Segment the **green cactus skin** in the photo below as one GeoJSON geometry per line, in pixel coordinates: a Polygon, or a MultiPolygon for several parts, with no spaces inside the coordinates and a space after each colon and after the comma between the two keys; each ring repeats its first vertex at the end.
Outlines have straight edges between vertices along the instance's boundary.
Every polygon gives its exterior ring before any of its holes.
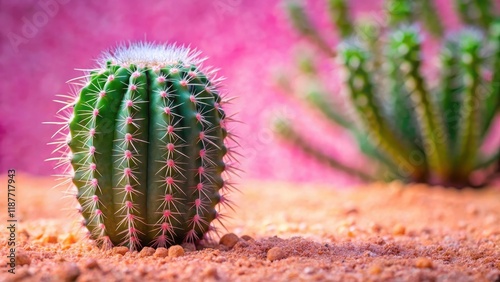
{"type": "Polygon", "coordinates": [[[348,6],[346,0],[328,0],[328,10],[332,21],[337,28],[339,33],[342,38],[345,38],[353,34],[353,25],[350,19],[348,6]]]}
{"type": "Polygon", "coordinates": [[[480,84],[482,83],[480,71],[482,61],[481,54],[481,48],[483,39],[479,33],[473,32],[466,32],[461,36],[460,45],[460,64],[463,74],[463,79],[464,89],[462,103],[460,110],[460,119],[458,137],[458,162],[460,165],[457,172],[459,177],[463,178],[470,174],[474,167],[477,155],[478,149],[481,143],[481,126],[477,126],[482,123],[480,114],[484,109],[479,107],[480,103],[480,84]]]}
{"type": "Polygon", "coordinates": [[[492,0],[455,0],[455,7],[462,21],[466,24],[471,26],[475,26],[484,28],[488,28],[493,20],[494,16],[493,17],[494,6],[492,0]]]}
{"type": "Polygon", "coordinates": [[[376,180],[370,175],[358,170],[350,168],[350,167],[343,164],[332,158],[320,151],[309,145],[307,141],[293,128],[287,120],[283,119],[276,119],[274,122],[274,127],[280,134],[288,136],[289,138],[293,138],[292,142],[298,146],[306,153],[313,156],[316,159],[336,169],[341,170],[347,173],[355,176],[366,181],[372,181],[376,180]]]}
{"type": "Polygon", "coordinates": [[[461,79],[460,64],[460,57],[458,40],[448,39],[445,43],[440,55],[442,72],[440,80],[442,94],[440,102],[442,111],[445,121],[451,147],[456,150],[456,143],[458,132],[458,128],[460,119],[461,95],[463,88],[463,83],[461,79]]]}
{"type": "MultiPolygon", "coordinates": [[[[452,34],[447,34],[432,0],[411,1],[407,0],[385,0],[385,19],[366,23],[350,16],[346,0],[325,0],[328,5],[331,21],[341,33],[342,41],[334,51],[336,61],[345,72],[344,88],[349,94],[349,106],[355,110],[351,115],[342,113],[335,101],[329,101],[330,98],[341,98],[326,92],[327,87],[321,84],[319,69],[310,67],[301,74],[313,85],[306,89],[299,89],[304,94],[297,94],[315,108],[329,121],[348,130],[357,142],[362,153],[371,158],[381,171],[371,177],[382,180],[397,179],[407,182],[423,182],[460,188],[466,186],[481,187],[489,184],[493,165],[500,166],[500,149],[496,148],[491,154],[481,151],[500,106],[500,18],[492,0],[455,0],[455,5],[462,20],[467,26],[452,34]],[[422,53],[422,40],[429,33],[434,36],[433,40],[441,43],[440,64],[438,70],[430,69],[434,64],[424,61],[422,53]],[[478,175],[486,176],[480,182],[476,182],[478,175]]],[[[305,146],[312,146],[299,130],[290,129],[277,131],[286,140],[293,143],[300,149],[321,161],[332,164],[336,162],[334,157],[326,161],[327,155],[305,146]]],[[[359,176],[359,171],[342,164],[338,169],[359,176]]],[[[287,85],[287,92],[296,93],[295,86],[287,85]]],[[[305,11],[301,6],[301,18],[307,18],[305,11]]],[[[293,122],[284,123],[293,128],[293,122]]],[[[300,33],[305,33],[296,26],[300,33]]],[[[310,60],[320,61],[316,58],[310,60]]]]}
{"type": "Polygon", "coordinates": [[[396,28],[402,25],[406,25],[411,23],[414,19],[414,13],[413,9],[412,0],[388,0],[384,2],[385,8],[388,18],[388,22],[390,26],[396,28]]]}
{"type": "Polygon", "coordinates": [[[401,58],[395,58],[394,53],[398,51],[396,46],[389,46],[386,51],[386,57],[391,59],[386,61],[384,67],[389,79],[386,79],[389,92],[388,105],[389,107],[388,112],[394,127],[415,146],[422,150],[423,146],[421,142],[421,138],[419,130],[417,126],[415,114],[413,111],[413,104],[410,98],[411,94],[406,90],[404,79],[400,69],[402,62],[401,58]]]}
{"type": "Polygon", "coordinates": [[[410,95],[410,99],[415,109],[416,118],[422,139],[424,150],[427,157],[430,167],[440,179],[445,179],[450,171],[449,165],[447,161],[449,156],[448,147],[448,140],[443,122],[436,106],[431,99],[420,70],[421,64],[421,41],[417,30],[411,27],[398,30],[391,37],[391,43],[395,48],[394,56],[401,60],[400,71],[401,71],[406,90],[410,95]]]}
{"type": "Polygon", "coordinates": [[[225,124],[228,119],[222,107],[224,101],[221,97],[217,79],[213,80],[207,78],[213,74],[202,71],[198,53],[183,47],[138,43],[120,47],[104,55],[99,69],[90,71],[75,100],[68,103],[75,108],[68,122],[69,132],[66,139],[70,151],[68,158],[73,170],[72,181],[77,190],[76,197],[80,205],[79,210],[84,218],[83,225],[89,230],[89,237],[105,247],[126,246],[132,250],[147,246],[164,247],[185,242],[196,242],[202,239],[215,228],[212,223],[221,218],[220,208],[229,204],[227,194],[231,186],[223,177],[231,166],[228,162],[227,133],[225,124]]]}
{"type": "Polygon", "coordinates": [[[418,149],[413,147],[409,144],[401,141],[393,132],[389,123],[382,114],[380,103],[373,94],[374,90],[373,83],[367,69],[367,52],[354,44],[346,42],[340,46],[339,56],[347,70],[347,86],[353,103],[364,124],[364,130],[373,141],[377,144],[381,151],[388,155],[389,159],[394,161],[393,165],[400,168],[399,172],[403,178],[419,178],[423,172],[423,168],[411,161],[410,153],[418,153],[418,149]]]}
{"type": "Polygon", "coordinates": [[[444,28],[437,13],[437,10],[434,4],[434,0],[421,0],[419,1],[414,1],[415,5],[417,6],[416,9],[418,15],[425,26],[426,29],[430,31],[434,36],[441,37],[444,32],[444,28]]]}
{"type": "Polygon", "coordinates": [[[317,29],[316,29],[311,20],[306,13],[303,6],[297,1],[292,0],[285,3],[285,7],[289,17],[295,28],[303,35],[307,37],[317,45],[319,49],[329,56],[334,57],[335,53],[332,47],[328,43],[321,35],[317,29]]]}
{"type": "Polygon", "coordinates": [[[484,123],[482,133],[483,137],[485,135],[493,120],[500,107],[500,18],[495,21],[492,24],[489,31],[491,49],[494,50],[492,56],[492,63],[491,70],[492,74],[491,83],[491,89],[487,95],[485,101],[485,106],[486,104],[484,123]]]}

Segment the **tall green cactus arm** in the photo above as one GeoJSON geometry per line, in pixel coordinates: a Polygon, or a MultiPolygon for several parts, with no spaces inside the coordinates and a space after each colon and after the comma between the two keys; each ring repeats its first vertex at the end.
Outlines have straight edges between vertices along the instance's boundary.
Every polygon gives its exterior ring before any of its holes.
{"type": "MultiPolygon", "coordinates": [[[[382,40],[380,40],[382,36],[382,28],[381,23],[377,22],[376,17],[367,17],[356,21],[356,37],[360,38],[360,39],[367,48],[372,55],[370,62],[370,68],[377,70],[382,68],[383,62],[383,51],[382,40]]],[[[374,72],[374,81],[385,81],[385,77],[384,73],[380,72],[374,72]]]]}
{"type": "Polygon", "coordinates": [[[474,168],[480,143],[481,128],[476,125],[481,124],[480,115],[483,109],[479,107],[480,95],[479,87],[481,82],[481,78],[480,71],[482,60],[480,52],[483,40],[481,34],[474,31],[467,31],[461,36],[460,45],[460,52],[461,68],[464,74],[463,76],[464,90],[460,115],[460,123],[458,137],[458,164],[458,177],[466,178],[474,168]]]}
{"type": "Polygon", "coordinates": [[[485,107],[484,124],[482,134],[484,136],[489,128],[495,116],[499,110],[500,106],[500,19],[497,19],[491,26],[489,32],[491,49],[493,50],[492,61],[492,66],[491,70],[492,74],[491,83],[491,88],[486,97],[485,103],[486,109],[485,107]]]}
{"type": "Polygon", "coordinates": [[[455,0],[455,6],[462,21],[466,24],[475,26],[487,29],[491,23],[494,17],[494,6],[491,0],[455,0]]]}
{"type": "Polygon", "coordinates": [[[301,72],[307,79],[299,90],[301,94],[300,96],[313,106],[315,107],[331,121],[336,124],[348,129],[353,129],[354,127],[351,121],[335,109],[329,96],[326,92],[321,82],[318,78],[318,69],[311,55],[304,51],[302,51],[297,53],[296,58],[298,67],[301,72]]]}
{"type": "Polygon", "coordinates": [[[492,1],[490,0],[476,0],[473,2],[475,2],[477,9],[479,13],[478,20],[478,22],[482,27],[487,29],[490,25],[493,20],[494,16],[494,12],[495,8],[492,1]]]}
{"type": "Polygon", "coordinates": [[[294,27],[299,33],[307,38],[315,44],[318,48],[324,52],[327,56],[334,57],[335,55],[334,49],[330,46],[317,29],[313,24],[307,14],[304,8],[298,0],[284,0],[285,4],[286,10],[294,27]]]}
{"type": "Polygon", "coordinates": [[[220,207],[228,204],[226,194],[228,189],[222,175],[232,166],[225,161],[230,159],[226,145],[228,134],[225,125],[227,119],[217,83],[201,70],[201,60],[197,52],[169,45],[139,43],[120,47],[104,55],[106,59],[102,62],[98,71],[92,71],[88,77],[88,82],[81,88],[75,101],[69,103],[74,106],[72,117],[68,122],[69,132],[67,140],[70,151],[67,157],[73,169],[72,180],[77,189],[76,197],[80,205],[79,211],[84,219],[83,224],[89,232],[89,237],[105,247],[121,245],[134,250],[145,246],[164,247],[185,242],[197,242],[215,228],[212,223],[220,218],[220,207]]]}
{"type": "Polygon", "coordinates": [[[384,4],[386,13],[388,18],[388,22],[391,27],[396,28],[401,25],[405,25],[410,24],[414,22],[414,13],[413,9],[412,0],[385,0],[384,4]]]}
{"type": "Polygon", "coordinates": [[[465,24],[472,25],[475,23],[476,15],[475,15],[477,12],[474,5],[471,0],[455,0],[455,8],[459,14],[460,18],[465,24]]]}
{"type": "Polygon", "coordinates": [[[354,124],[347,119],[338,111],[337,112],[333,106],[332,108],[332,102],[328,98],[328,94],[315,83],[313,81],[312,83],[308,83],[303,92],[302,92],[305,96],[306,101],[316,108],[332,122],[350,130],[354,130],[354,124]]]}
{"type": "Polygon", "coordinates": [[[417,179],[421,177],[425,169],[423,163],[417,163],[412,160],[412,154],[419,154],[419,150],[413,147],[405,140],[395,135],[387,121],[381,113],[379,102],[374,96],[374,92],[370,74],[367,70],[367,56],[366,51],[356,44],[349,42],[344,42],[339,49],[340,58],[347,71],[347,84],[352,101],[363,123],[364,129],[372,140],[379,146],[381,151],[385,153],[390,161],[400,170],[397,173],[404,177],[417,179]]]}
{"type": "Polygon", "coordinates": [[[405,87],[404,79],[400,70],[401,60],[390,55],[394,50],[388,48],[386,56],[387,59],[384,65],[384,69],[387,76],[387,85],[389,97],[388,98],[388,112],[391,119],[391,122],[396,130],[403,136],[420,149],[423,147],[416,120],[415,114],[413,111],[413,104],[410,98],[410,94],[405,87]]]}
{"type": "Polygon", "coordinates": [[[381,24],[377,22],[375,18],[371,17],[367,17],[356,21],[356,37],[360,39],[368,48],[375,57],[372,59],[378,63],[374,65],[379,67],[379,60],[381,56],[381,42],[380,38],[382,35],[381,33],[382,29],[381,24]]]}
{"type": "Polygon", "coordinates": [[[441,37],[444,33],[444,28],[441,21],[436,8],[434,4],[433,0],[421,0],[415,1],[416,9],[416,13],[424,25],[425,29],[429,31],[433,35],[437,37],[441,37]]]}
{"type": "Polygon", "coordinates": [[[342,38],[346,38],[352,35],[354,30],[352,22],[349,13],[349,9],[348,4],[346,0],[328,0],[328,9],[330,16],[331,20],[334,24],[342,38]]]}
{"type": "Polygon", "coordinates": [[[454,155],[455,153],[459,124],[463,85],[463,81],[461,79],[460,60],[459,45],[457,40],[452,39],[448,39],[442,49],[441,54],[441,76],[440,80],[441,90],[440,100],[441,108],[444,117],[449,138],[450,145],[454,155]]]}
{"type": "Polygon", "coordinates": [[[305,75],[307,79],[302,86],[298,90],[300,95],[288,87],[289,83],[279,83],[285,87],[282,87],[283,91],[288,94],[293,93],[306,101],[328,119],[332,123],[343,127],[352,133],[358,144],[362,152],[368,156],[377,160],[386,166],[390,167],[392,165],[379,151],[370,141],[365,134],[363,134],[355,124],[353,120],[343,114],[336,103],[330,99],[330,95],[327,93],[318,77],[318,70],[311,57],[305,52],[300,52],[297,56],[299,70],[305,75]]]}
{"type": "Polygon", "coordinates": [[[365,172],[355,168],[350,167],[340,162],[334,158],[325,154],[325,153],[311,146],[310,146],[309,142],[305,140],[301,133],[296,130],[292,126],[289,121],[283,118],[279,118],[273,121],[274,125],[273,126],[275,130],[282,138],[284,140],[296,146],[305,153],[317,160],[330,166],[335,169],[342,171],[348,174],[353,175],[363,180],[368,181],[373,181],[377,179],[374,176],[370,175],[365,172]]]}
{"type": "Polygon", "coordinates": [[[421,46],[420,37],[417,29],[413,27],[407,27],[394,32],[391,37],[391,45],[393,46],[396,59],[401,59],[400,69],[404,79],[406,88],[409,93],[412,101],[417,122],[423,142],[425,154],[431,170],[435,172],[438,179],[446,179],[450,172],[449,151],[447,133],[437,107],[433,103],[420,72],[421,58],[421,46]]]}

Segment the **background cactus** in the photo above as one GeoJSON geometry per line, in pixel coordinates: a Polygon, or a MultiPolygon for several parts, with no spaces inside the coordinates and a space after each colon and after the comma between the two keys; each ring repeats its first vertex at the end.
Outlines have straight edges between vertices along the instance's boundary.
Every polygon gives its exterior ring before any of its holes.
{"type": "MultiPolygon", "coordinates": [[[[349,115],[329,101],[330,97],[319,79],[320,74],[313,57],[299,53],[299,68],[302,78],[312,82],[302,95],[308,103],[318,109],[328,120],[349,130],[357,141],[362,152],[379,164],[376,175],[369,175],[345,164],[311,146],[302,134],[293,128],[293,123],[285,118],[280,119],[276,127],[281,136],[318,159],[346,172],[367,179],[401,180],[409,182],[423,182],[460,187],[467,185],[480,186],[488,182],[488,176],[479,181],[470,179],[473,172],[490,170],[491,166],[498,158],[498,152],[488,154],[480,150],[499,107],[500,91],[500,18],[494,14],[495,9],[492,1],[457,1],[455,6],[466,27],[443,38],[445,32],[432,1],[386,0],[385,5],[385,18],[372,19],[352,20],[347,0],[327,0],[326,7],[342,41],[337,48],[333,48],[314,25],[299,1],[285,1],[286,7],[293,25],[299,33],[312,40],[327,57],[335,57],[345,72],[344,84],[353,114],[349,115]],[[441,44],[439,76],[429,75],[423,70],[422,39],[425,34],[430,34],[441,44]]],[[[286,93],[295,92],[290,80],[282,76],[280,83],[286,93]]]]}
{"type": "Polygon", "coordinates": [[[214,231],[213,220],[221,220],[220,207],[230,204],[226,196],[232,184],[223,178],[231,167],[227,143],[231,137],[226,128],[226,122],[230,119],[222,108],[225,101],[221,96],[219,86],[220,79],[214,78],[214,70],[203,70],[199,53],[183,47],[145,43],[138,43],[120,47],[104,54],[97,69],[91,70],[76,82],[76,99],[71,97],[62,110],[69,110],[68,118],[60,132],[69,129],[66,140],[54,143],[59,145],[56,151],[63,150],[65,154],[59,160],[59,165],[70,163],[70,179],[77,189],[76,197],[80,205],[79,211],[84,217],[83,224],[88,230],[91,238],[106,247],[120,245],[127,246],[131,249],[139,249],[144,246],[164,247],[185,242],[197,242],[210,231],[214,231]]]}

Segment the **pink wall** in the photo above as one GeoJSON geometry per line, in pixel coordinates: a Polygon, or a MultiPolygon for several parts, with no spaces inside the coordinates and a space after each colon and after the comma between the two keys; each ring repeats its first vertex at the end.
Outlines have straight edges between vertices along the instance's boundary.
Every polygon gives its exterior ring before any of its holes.
{"type": "MultiPolygon", "coordinates": [[[[176,42],[198,48],[209,58],[208,63],[221,68],[220,74],[227,77],[226,89],[233,96],[239,96],[231,110],[240,112],[238,118],[245,123],[235,130],[241,136],[242,152],[245,156],[242,160],[243,177],[299,181],[310,180],[340,184],[356,182],[342,174],[335,174],[301,154],[276,141],[272,135],[267,120],[276,110],[292,113],[317,135],[322,134],[322,126],[311,126],[304,117],[308,113],[298,109],[296,104],[288,102],[272,85],[272,73],[279,66],[290,65],[293,42],[297,40],[285,19],[279,1],[259,0],[137,1],[24,0],[12,1],[0,0],[0,56],[2,79],[0,86],[0,158],[0,173],[11,167],[30,173],[44,175],[52,173],[51,164],[43,162],[50,154],[50,148],[46,144],[57,127],[42,124],[43,121],[51,121],[59,106],[51,101],[56,93],[66,93],[70,89],[64,82],[81,74],[73,68],[89,68],[93,66],[92,59],[97,57],[101,51],[121,41],[148,39],[160,42],[176,42]]],[[[366,165],[347,135],[334,129],[328,143],[333,143],[331,151],[342,155],[343,159],[360,166],[366,165]]],[[[327,17],[322,11],[324,1],[311,1],[311,13],[320,26],[328,26],[327,17]]],[[[358,12],[379,10],[381,1],[368,1],[358,0],[351,2],[358,12]]],[[[449,16],[444,18],[448,25],[456,25],[456,18],[449,16]]],[[[445,9],[448,1],[441,0],[440,8],[445,9]]]]}

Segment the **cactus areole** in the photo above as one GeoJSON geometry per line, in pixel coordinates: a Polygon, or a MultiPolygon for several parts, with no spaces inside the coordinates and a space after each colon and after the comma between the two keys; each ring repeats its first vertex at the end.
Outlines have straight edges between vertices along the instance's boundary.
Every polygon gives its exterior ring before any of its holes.
{"type": "Polygon", "coordinates": [[[132,249],[139,249],[144,246],[163,247],[186,242],[197,242],[209,232],[214,230],[213,221],[220,219],[220,207],[228,203],[226,197],[228,183],[224,182],[227,154],[227,148],[225,140],[228,135],[225,125],[226,115],[222,107],[223,101],[219,93],[218,80],[212,78],[214,71],[203,72],[199,53],[183,47],[145,43],[137,43],[119,47],[104,54],[98,69],[88,71],[83,84],[77,88],[77,97],[66,107],[73,110],[68,121],[69,133],[65,139],[69,149],[66,159],[72,166],[72,184],[77,187],[76,197],[80,205],[79,212],[84,216],[83,225],[88,229],[90,238],[102,246],[126,246],[132,249]]]}

